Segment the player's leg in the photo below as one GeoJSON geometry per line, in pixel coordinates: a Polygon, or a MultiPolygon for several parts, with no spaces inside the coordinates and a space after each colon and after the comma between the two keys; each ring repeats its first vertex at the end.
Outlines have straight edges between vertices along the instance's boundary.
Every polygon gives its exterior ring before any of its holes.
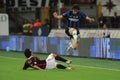
{"type": "Polygon", "coordinates": [[[64,62],[68,64],[69,64],[73,61],[69,60],[68,60],[62,57],[55,54],[53,54],[53,55],[55,59],[56,60],[64,62]]]}
{"type": "Polygon", "coordinates": [[[55,66],[59,69],[66,69],[67,67],[63,65],[59,64],[58,64],[55,66]]]}
{"type": "Polygon", "coordinates": [[[71,49],[69,48],[77,49],[78,47],[78,42],[80,37],[77,35],[79,35],[79,31],[75,30],[77,29],[71,28],[70,28],[68,32],[69,32],[69,35],[71,35],[71,43],[68,48],[67,50],[71,49]]]}
{"type": "Polygon", "coordinates": [[[56,67],[59,68],[63,69],[68,68],[64,66],[59,64],[58,66],[58,63],[54,60],[58,60],[66,63],[69,64],[71,63],[71,60],[67,60],[55,54],[52,53],[47,57],[46,62],[46,69],[52,69],[56,67]]]}
{"type": "Polygon", "coordinates": [[[47,57],[46,61],[55,60],[61,61],[66,63],[69,64],[73,61],[69,60],[68,60],[64,58],[53,53],[52,53],[47,57]]]}
{"type": "Polygon", "coordinates": [[[55,60],[54,56],[55,55],[51,54],[47,56],[49,57],[46,58],[46,69],[52,69],[56,67],[57,63],[55,60]]]}
{"type": "Polygon", "coordinates": [[[77,40],[77,36],[78,38],[77,34],[77,30],[73,28],[71,28],[70,27],[69,32],[72,36],[72,37],[76,42],[77,40]]]}
{"type": "Polygon", "coordinates": [[[79,30],[72,28],[70,28],[69,31],[70,35],[72,35],[72,37],[75,41],[76,42],[78,43],[80,38],[80,34],[79,30]]]}
{"type": "MultiPolygon", "coordinates": [[[[67,28],[65,31],[66,35],[71,39],[73,39],[73,36],[69,33],[69,29],[71,28],[67,28]]],[[[70,46],[67,47],[67,51],[70,51],[68,50],[73,49],[73,46],[71,41],[68,45],[70,46]]]]}
{"type": "Polygon", "coordinates": [[[78,44],[76,40],[72,38],[71,40],[72,44],[72,48],[75,49],[79,48],[78,47],[78,44]]]}
{"type": "Polygon", "coordinates": [[[59,69],[71,69],[71,67],[67,67],[61,64],[57,64],[56,67],[59,69]]]}

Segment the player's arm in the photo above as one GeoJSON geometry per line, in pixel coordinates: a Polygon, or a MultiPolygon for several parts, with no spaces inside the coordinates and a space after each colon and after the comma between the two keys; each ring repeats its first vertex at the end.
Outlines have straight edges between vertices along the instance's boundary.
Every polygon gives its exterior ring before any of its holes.
{"type": "Polygon", "coordinates": [[[90,22],[94,22],[96,20],[93,18],[89,18],[91,17],[86,16],[86,20],[88,20],[90,22]]]}
{"type": "Polygon", "coordinates": [[[55,13],[54,11],[53,16],[58,19],[62,19],[64,17],[62,15],[58,15],[56,11],[55,13]]]}
{"type": "Polygon", "coordinates": [[[41,59],[37,58],[39,57],[34,57],[34,61],[31,63],[31,67],[38,70],[44,70],[42,69],[37,65],[36,66],[36,61],[41,59]]]}
{"type": "Polygon", "coordinates": [[[23,70],[26,70],[29,66],[26,62],[23,67],[23,70]]]}
{"type": "Polygon", "coordinates": [[[44,70],[42,69],[36,65],[31,66],[35,69],[40,70],[44,70]]]}

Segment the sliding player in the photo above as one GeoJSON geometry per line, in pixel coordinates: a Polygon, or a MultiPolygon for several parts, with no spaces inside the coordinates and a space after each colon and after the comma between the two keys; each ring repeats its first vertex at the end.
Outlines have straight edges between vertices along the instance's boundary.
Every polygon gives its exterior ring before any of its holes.
{"type": "Polygon", "coordinates": [[[26,59],[25,63],[23,67],[23,70],[25,70],[30,67],[38,70],[52,69],[56,68],[61,69],[71,69],[71,67],[67,67],[63,65],[56,62],[56,60],[58,60],[66,63],[69,64],[71,63],[71,60],[67,60],[57,55],[52,53],[50,55],[49,54],[47,58],[43,60],[33,55],[32,51],[30,49],[26,49],[24,52],[25,57],[26,55],[27,61],[26,59]]]}

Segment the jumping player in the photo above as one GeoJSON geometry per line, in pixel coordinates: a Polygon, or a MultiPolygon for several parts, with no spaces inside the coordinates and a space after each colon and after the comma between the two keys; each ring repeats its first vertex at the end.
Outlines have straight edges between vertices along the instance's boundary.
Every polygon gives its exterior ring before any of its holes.
{"type": "Polygon", "coordinates": [[[48,56],[45,60],[41,60],[41,59],[33,55],[32,51],[29,49],[25,49],[24,54],[25,55],[27,59],[23,67],[23,70],[25,70],[30,67],[38,70],[51,69],[57,68],[60,69],[71,69],[71,67],[67,67],[63,65],[56,62],[56,60],[58,60],[66,63],[69,64],[71,63],[71,60],[67,60],[57,55],[52,53],[49,55],[48,56]]]}
{"type": "Polygon", "coordinates": [[[58,15],[56,11],[55,13],[54,11],[53,16],[58,19],[66,18],[67,20],[65,32],[70,38],[71,39],[71,43],[69,47],[68,46],[68,51],[70,48],[77,49],[78,47],[78,41],[80,37],[79,26],[80,28],[80,23],[81,21],[79,20],[83,18],[89,21],[90,22],[94,22],[95,21],[94,18],[91,18],[86,15],[82,12],[80,10],[78,5],[74,5],[72,8],[72,12],[71,10],[69,10],[61,15],[58,15]]]}

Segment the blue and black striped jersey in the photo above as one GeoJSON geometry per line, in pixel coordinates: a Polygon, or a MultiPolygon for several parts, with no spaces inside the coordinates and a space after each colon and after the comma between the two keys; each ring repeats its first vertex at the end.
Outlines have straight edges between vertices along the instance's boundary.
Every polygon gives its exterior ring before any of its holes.
{"type": "Polygon", "coordinates": [[[66,28],[72,27],[78,29],[80,27],[80,23],[82,18],[86,18],[86,16],[83,12],[79,11],[77,14],[73,14],[72,11],[68,11],[64,13],[61,15],[67,19],[67,22],[65,26],[66,26],[66,28]]]}

